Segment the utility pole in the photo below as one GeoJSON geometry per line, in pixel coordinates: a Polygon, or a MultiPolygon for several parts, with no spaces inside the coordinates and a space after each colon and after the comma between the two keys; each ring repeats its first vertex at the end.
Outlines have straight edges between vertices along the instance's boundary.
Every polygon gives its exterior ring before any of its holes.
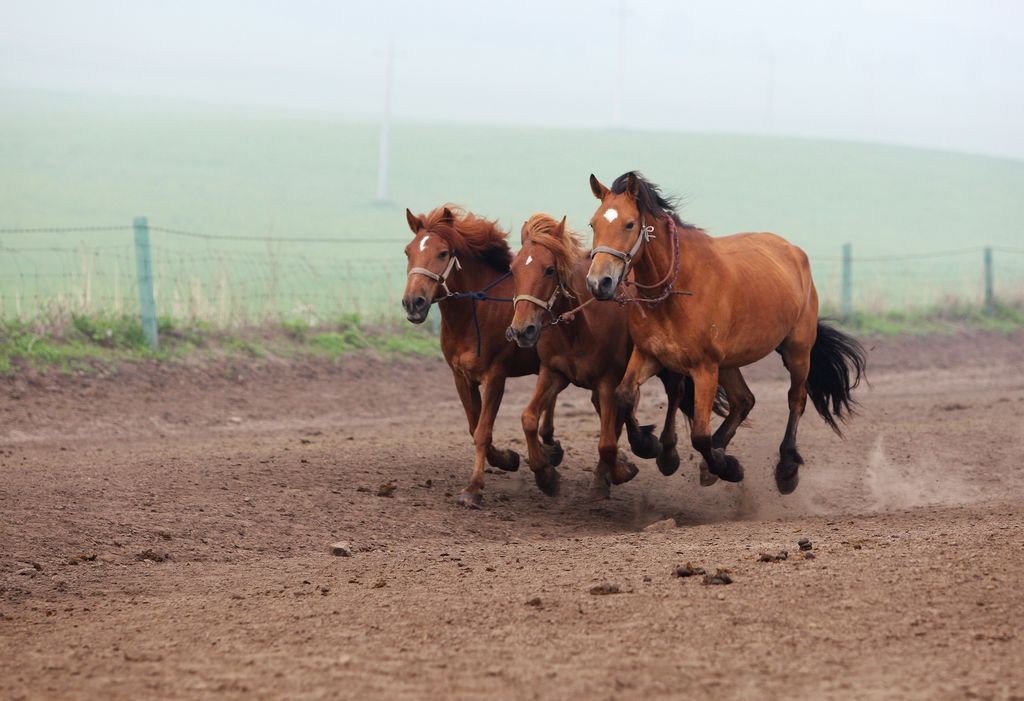
{"type": "Polygon", "coordinates": [[[384,203],[388,201],[388,179],[390,148],[390,130],[393,68],[393,47],[389,43],[385,60],[384,100],[382,119],[379,138],[378,174],[376,199],[378,203],[384,203]]]}

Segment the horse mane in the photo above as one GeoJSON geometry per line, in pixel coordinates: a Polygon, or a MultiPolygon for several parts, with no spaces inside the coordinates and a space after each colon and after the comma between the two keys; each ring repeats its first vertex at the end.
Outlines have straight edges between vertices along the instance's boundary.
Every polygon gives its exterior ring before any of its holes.
{"type": "Polygon", "coordinates": [[[422,217],[424,229],[446,241],[456,254],[475,258],[500,272],[509,272],[512,257],[512,253],[507,240],[507,233],[501,230],[496,221],[475,215],[456,205],[448,204],[436,208],[422,217]],[[449,224],[444,213],[446,209],[454,216],[449,224]]]}
{"type": "Polygon", "coordinates": [[[676,210],[679,203],[677,198],[664,196],[658,185],[648,181],[639,171],[629,171],[616,178],[611,187],[611,191],[615,194],[622,194],[626,192],[630,175],[636,178],[637,184],[637,203],[642,213],[646,213],[658,218],[666,218],[671,217],[677,225],[687,228],[697,228],[681,220],[676,210]]]}
{"type": "Polygon", "coordinates": [[[535,213],[523,224],[523,233],[528,236],[530,242],[543,247],[552,253],[558,277],[562,285],[575,295],[573,287],[576,265],[585,252],[579,235],[567,226],[560,235],[557,230],[560,222],[546,213],[535,213]]]}

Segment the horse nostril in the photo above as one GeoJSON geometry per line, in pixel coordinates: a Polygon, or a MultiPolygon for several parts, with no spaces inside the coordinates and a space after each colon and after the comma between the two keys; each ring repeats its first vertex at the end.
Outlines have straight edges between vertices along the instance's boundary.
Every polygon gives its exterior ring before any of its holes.
{"type": "Polygon", "coordinates": [[[528,337],[532,337],[536,335],[537,331],[536,325],[530,323],[524,330],[524,335],[528,337]]]}
{"type": "Polygon", "coordinates": [[[605,276],[601,278],[599,285],[602,292],[609,292],[613,285],[613,280],[611,276],[605,276]]]}
{"type": "Polygon", "coordinates": [[[414,309],[417,311],[421,311],[427,307],[428,303],[426,298],[422,296],[417,296],[413,302],[414,309]]]}

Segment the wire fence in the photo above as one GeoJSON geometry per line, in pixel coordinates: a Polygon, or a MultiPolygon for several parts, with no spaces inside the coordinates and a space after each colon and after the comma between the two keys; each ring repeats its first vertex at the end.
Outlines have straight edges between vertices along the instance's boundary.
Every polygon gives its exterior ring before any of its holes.
{"type": "MultiPolygon", "coordinates": [[[[181,320],[200,321],[223,327],[257,324],[272,320],[301,319],[313,324],[356,313],[366,320],[394,319],[400,315],[400,300],[407,276],[401,249],[406,239],[279,238],[259,236],[232,236],[150,226],[153,286],[158,315],[181,320]],[[388,257],[352,257],[366,243],[393,245],[388,257]]],[[[72,314],[132,316],[139,313],[139,281],[132,225],[23,229],[0,229],[0,318],[32,320],[72,314]]],[[[810,257],[823,308],[834,313],[844,310],[872,313],[934,308],[983,307],[989,287],[997,301],[1012,304],[1024,303],[1024,247],[991,247],[992,265],[985,267],[985,247],[977,246],[905,255],[862,257],[821,252],[810,257]]]]}

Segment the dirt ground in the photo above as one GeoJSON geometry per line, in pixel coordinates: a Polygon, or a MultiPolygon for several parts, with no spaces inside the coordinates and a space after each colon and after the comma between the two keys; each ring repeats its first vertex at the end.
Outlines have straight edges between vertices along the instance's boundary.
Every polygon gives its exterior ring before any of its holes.
{"type": "MultiPolygon", "coordinates": [[[[597,422],[584,392],[564,393],[555,426],[566,451],[560,497],[542,497],[527,470],[489,474],[482,511],[462,510],[452,499],[468,478],[472,449],[447,368],[435,359],[395,362],[356,356],[336,364],[263,361],[195,367],[144,365],[89,376],[26,375],[0,380],[0,699],[280,698],[378,698],[655,699],[666,698],[871,699],[1024,698],[1024,334],[871,340],[870,388],[858,390],[863,409],[841,441],[810,411],[801,426],[802,482],[793,496],[777,494],[771,472],[786,419],[786,386],[778,359],[771,358],[747,372],[759,403],[730,448],[746,466],[746,482],[701,488],[693,451],[686,450],[679,474],[663,478],[652,461],[639,461],[641,474],[603,503],[587,500],[587,488],[596,460],[597,422]],[[717,586],[672,574],[683,564],[729,571],[734,583],[717,586]],[[674,516],[680,527],[651,532],[644,526],[674,516]],[[350,542],[351,557],[331,555],[334,541],[350,542]],[[783,550],[788,560],[762,563],[758,554],[783,550]],[[815,559],[805,559],[796,544],[810,538],[815,559]],[[617,585],[617,595],[591,594],[601,584],[617,585]]],[[[495,431],[498,445],[524,448],[517,418],[533,382],[514,380],[495,431]]],[[[646,389],[641,416],[657,421],[664,397],[653,383],[646,389]]]]}

